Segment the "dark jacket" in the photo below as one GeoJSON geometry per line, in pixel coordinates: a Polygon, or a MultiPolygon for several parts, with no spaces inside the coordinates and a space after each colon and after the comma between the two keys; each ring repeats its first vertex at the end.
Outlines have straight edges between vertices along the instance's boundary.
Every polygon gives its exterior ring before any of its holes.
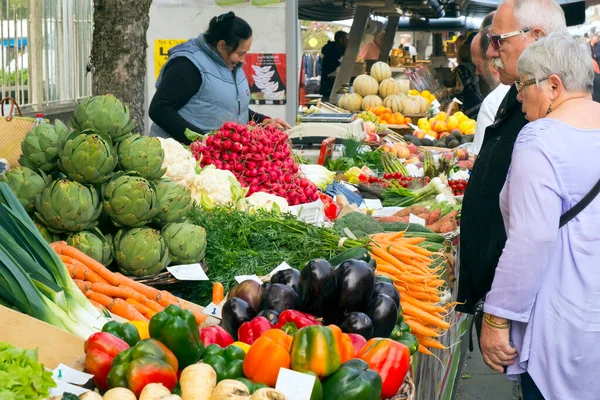
{"type": "MultiPolygon", "coordinates": [[[[458,311],[473,313],[475,303],[484,297],[491,288],[496,268],[507,238],[499,203],[500,193],[505,183],[515,141],[520,131],[528,122],[522,112],[521,104],[517,99],[517,90],[513,84],[498,110],[495,123],[487,127],[483,144],[472,171],[464,196],[461,217],[460,251],[458,301],[467,303],[457,306],[458,311]]],[[[600,102],[600,75],[595,73],[593,97],[594,101],[600,102]]]]}
{"type": "Polygon", "coordinates": [[[321,94],[325,96],[330,94],[334,83],[334,79],[328,78],[328,75],[335,71],[341,64],[340,60],[344,54],[345,49],[335,42],[329,41],[322,49],[323,59],[322,59],[321,82],[321,94]]]}

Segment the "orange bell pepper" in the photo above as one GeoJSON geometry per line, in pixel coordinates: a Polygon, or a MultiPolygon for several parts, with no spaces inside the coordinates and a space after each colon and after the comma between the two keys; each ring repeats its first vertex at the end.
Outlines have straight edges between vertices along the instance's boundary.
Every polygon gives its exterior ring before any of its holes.
{"type": "Polygon", "coordinates": [[[353,358],[356,354],[355,348],[349,335],[345,333],[343,333],[339,327],[335,325],[328,325],[328,327],[332,332],[337,342],[341,360],[341,364],[353,358]]]}
{"type": "Polygon", "coordinates": [[[278,329],[273,329],[266,332],[257,339],[251,346],[244,360],[243,367],[244,376],[253,381],[265,384],[271,387],[275,386],[280,368],[290,368],[291,361],[290,352],[293,338],[282,331],[278,329]]]}

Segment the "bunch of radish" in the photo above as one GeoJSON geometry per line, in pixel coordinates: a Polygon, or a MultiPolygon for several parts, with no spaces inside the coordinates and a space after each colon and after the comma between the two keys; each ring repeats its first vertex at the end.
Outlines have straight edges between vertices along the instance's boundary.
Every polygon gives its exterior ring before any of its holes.
{"type": "Polygon", "coordinates": [[[195,158],[200,161],[200,166],[213,165],[219,169],[231,171],[242,185],[249,188],[248,195],[258,192],[265,192],[285,198],[290,205],[309,203],[318,199],[317,187],[298,173],[298,166],[293,159],[287,135],[273,127],[265,127],[241,125],[233,122],[228,122],[212,135],[206,136],[203,141],[195,141],[189,146],[195,158]]]}

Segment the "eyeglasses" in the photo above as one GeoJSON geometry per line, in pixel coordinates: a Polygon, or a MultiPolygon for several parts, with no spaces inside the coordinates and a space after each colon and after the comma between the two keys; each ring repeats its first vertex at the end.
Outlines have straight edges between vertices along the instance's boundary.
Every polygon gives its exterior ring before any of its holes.
{"type": "Polygon", "coordinates": [[[525,28],[520,30],[507,33],[498,35],[487,34],[487,36],[489,40],[492,47],[497,51],[500,49],[502,40],[505,39],[523,34],[531,31],[533,29],[529,28],[525,28]]]}
{"type": "Polygon", "coordinates": [[[515,82],[515,86],[516,86],[518,92],[520,92],[524,87],[528,86],[542,82],[548,79],[548,78],[539,79],[539,80],[535,78],[534,78],[529,79],[524,81],[519,80],[515,82]]]}

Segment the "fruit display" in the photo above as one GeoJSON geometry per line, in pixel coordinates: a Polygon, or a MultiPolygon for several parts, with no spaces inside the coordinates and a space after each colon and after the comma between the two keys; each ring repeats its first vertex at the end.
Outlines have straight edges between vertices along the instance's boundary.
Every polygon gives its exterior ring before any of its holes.
{"type": "Polygon", "coordinates": [[[377,95],[379,91],[379,85],[378,81],[374,78],[366,74],[357,76],[352,85],[354,92],[364,97],[370,95],[377,95]]]}
{"type": "MultiPolygon", "coordinates": [[[[9,171],[1,177],[18,197],[25,209],[35,217],[37,225],[50,241],[64,240],[98,262],[109,266],[114,259],[116,268],[125,274],[138,276],[159,273],[174,260],[182,258],[169,256],[169,246],[160,235],[160,231],[166,224],[183,222],[192,204],[189,182],[180,183],[176,181],[183,172],[185,158],[179,156],[177,172],[165,160],[165,152],[161,139],[133,134],[134,122],[130,119],[128,108],[112,95],[103,95],[82,100],[75,111],[69,128],[57,120],[54,125],[45,124],[34,127],[23,139],[20,166],[9,171]]],[[[199,262],[202,258],[183,257],[188,261],[199,262]]],[[[199,246],[205,245],[199,235],[199,246]]]]}
{"type": "Polygon", "coordinates": [[[339,107],[347,110],[353,112],[358,112],[362,110],[362,102],[363,98],[360,94],[356,93],[347,93],[342,96],[339,101],[339,107]]]}
{"type": "Polygon", "coordinates": [[[458,180],[449,180],[448,184],[449,184],[450,188],[452,189],[455,196],[460,196],[464,195],[465,190],[468,183],[468,180],[460,179],[456,179],[458,180]]]}
{"type": "MultiPolygon", "coordinates": [[[[233,179],[237,179],[248,195],[260,192],[276,195],[285,199],[289,205],[296,205],[316,201],[318,197],[316,185],[299,174],[299,168],[292,155],[287,135],[273,127],[246,126],[230,122],[224,124],[215,134],[205,137],[203,141],[198,140],[191,144],[190,148],[194,157],[198,159],[201,167],[213,165],[220,171],[230,172],[233,179]]],[[[214,182],[207,181],[207,185],[227,184],[228,178],[224,178],[224,182],[214,182]]]]}
{"type": "Polygon", "coordinates": [[[371,66],[370,72],[370,76],[374,78],[378,82],[382,82],[392,77],[392,72],[390,66],[384,62],[378,61],[371,66]]]}
{"type": "Polygon", "coordinates": [[[476,121],[469,118],[461,112],[455,113],[449,117],[445,112],[440,112],[434,117],[429,119],[421,118],[417,121],[417,125],[418,129],[414,131],[412,135],[405,135],[404,139],[416,145],[443,147],[446,148],[454,148],[464,143],[472,142],[476,126],[476,121]]]}
{"type": "MultiPolygon", "coordinates": [[[[375,107],[369,107],[362,113],[357,116],[358,118],[362,118],[366,121],[370,121],[385,125],[400,125],[408,123],[412,123],[410,118],[406,118],[399,112],[392,112],[392,110],[381,105],[375,107]],[[372,119],[375,118],[375,121],[372,119]]],[[[375,96],[367,96],[370,97],[377,97],[375,96]]]]}
{"type": "Polygon", "coordinates": [[[417,91],[419,90],[410,90],[408,94],[412,96],[420,96],[424,98],[428,101],[429,104],[432,104],[436,99],[434,95],[429,91],[428,90],[424,90],[421,92],[417,91]]]}

